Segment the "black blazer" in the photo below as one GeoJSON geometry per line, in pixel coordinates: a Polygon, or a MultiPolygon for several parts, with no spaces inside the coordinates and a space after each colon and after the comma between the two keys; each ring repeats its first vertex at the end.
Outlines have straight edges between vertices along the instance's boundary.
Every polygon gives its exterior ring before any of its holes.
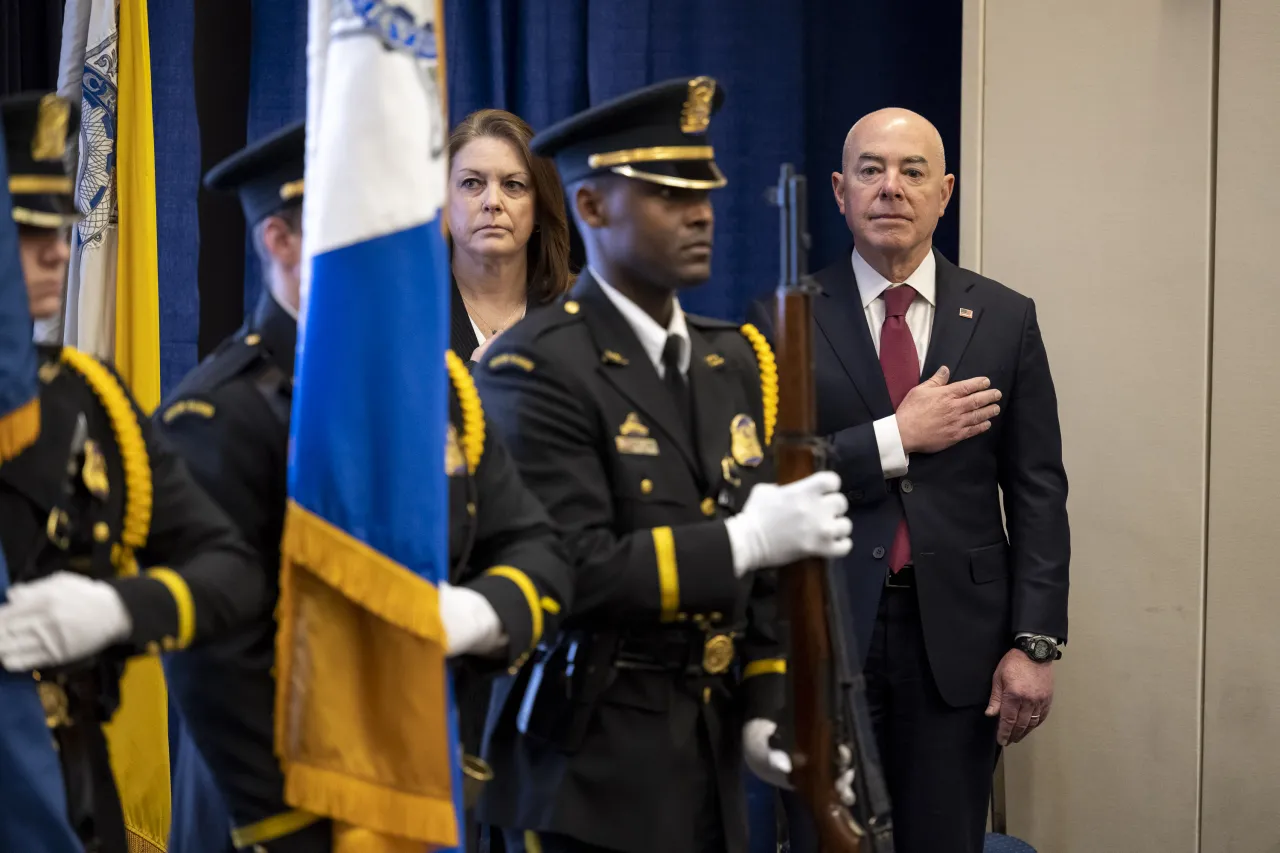
{"type": "MultiPolygon", "coordinates": [[[[935,454],[911,453],[907,476],[885,481],[872,423],[894,412],[865,316],[848,253],[815,276],[823,292],[816,298],[814,347],[819,430],[834,443],[832,466],[841,475],[854,527],[853,553],[839,562],[852,603],[859,652],[865,658],[887,569],[887,556],[899,518],[907,513],[923,627],[930,665],[943,698],[954,707],[987,702],[994,669],[1018,632],[1043,633],[1066,640],[1070,544],[1056,395],[1032,300],[996,282],[951,264],[937,251],[937,306],[922,377],[932,376],[943,364],[950,368],[952,381],[986,375],[1003,394],[1000,412],[989,431],[935,454]],[[1001,517],[1002,494],[1008,529],[1001,517]]],[[[755,305],[755,320],[769,327],[771,310],[763,303],[755,305]]]]}
{"type": "Polygon", "coordinates": [[[450,342],[450,348],[465,362],[470,363],[472,354],[478,347],[480,343],[476,335],[460,293],[456,280],[451,279],[450,342]]]}

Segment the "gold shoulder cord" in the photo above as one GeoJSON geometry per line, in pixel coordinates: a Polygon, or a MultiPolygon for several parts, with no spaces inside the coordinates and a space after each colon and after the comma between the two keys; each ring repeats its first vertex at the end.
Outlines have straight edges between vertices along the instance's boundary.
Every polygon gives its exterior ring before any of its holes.
{"type": "Polygon", "coordinates": [[[740,327],[741,333],[747,338],[755,352],[759,367],[763,403],[764,423],[764,442],[766,446],[770,445],[776,425],[779,401],[777,365],[772,350],[763,334],[753,325],[748,323],[740,327]]]}
{"type": "Polygon", "coordinates": [[[90,355],[68,347],[63,347],[60,360],[81,376],[90,387],[107,412],[122,459],[125,482],[125,501],[124,524],[121,536],[121,552],[116,561],[117,573],[128,575],[137,574],[137,565],[133,558],[134,552],[146,545],[151,521],[153,496],[150,463],[141,428],[125,390],[108,369],[90,355]]]}
{"type": "Polygon", "coordinates": [[[463,422],[460,439],[466,460],[469,474],[474,475],[478,467],[483,453],[486,427],[480,398],[473,380],[463,361],[451,350],[446,350],[445,357],[447,370],[460,404],[463,422]]]}

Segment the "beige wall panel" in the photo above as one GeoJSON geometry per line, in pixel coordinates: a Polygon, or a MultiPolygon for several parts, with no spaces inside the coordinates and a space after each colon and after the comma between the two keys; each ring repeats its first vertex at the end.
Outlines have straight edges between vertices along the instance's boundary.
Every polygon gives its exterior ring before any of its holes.
{"type": "Polygon", "coordinates": [[[1276,190],[1280,157],[1280,3],[1275,0],[1221,0],[1210,493],[1205,708],[1203,851],[1207,853],[1275,853],[1280,850],[1280,666],[1280,560],[1276,534],[1280,509],[1280,284],[1274,250],[1280,231],[1280,198],[1276,190]]]}
{"type": "Polygon", "coordinates": [[[981,44],[980,81],[966,80],[966,111],[980,110],[979,171],[981,198],[978,252],[983,272],[1035,298],[1059,393],[1068,474],[1073,543],[1070,643],[1058,668],[1058,694],[1048,726],[1007,755],[1010,829],[1049,853],[1196,851],[1207,386],[1213,54],[1213,0],[1078,0],[1068,3],[968,0],[983,32],[966,37],[966,45],[981,44]]]}

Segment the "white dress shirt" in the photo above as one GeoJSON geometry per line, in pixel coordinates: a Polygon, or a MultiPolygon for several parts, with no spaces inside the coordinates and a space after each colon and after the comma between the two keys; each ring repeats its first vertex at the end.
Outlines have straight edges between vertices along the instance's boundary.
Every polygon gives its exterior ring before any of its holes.
{"type": "MultiPolygon", "coordinates": [[[[906,284],[914,288],[917,293],[906,313],[905,320],[915,343],[919,364],[923,367],[928,349],[936,304],[936,259],[931,251],[904,282],[890,282],[868,264],[855,249],[852,254],[851,262],[872,340],[878,356],[880,349],[880,338],[886,310],[885,301],[879,297],[891,287],[906,284]]],[[[896,416],[888,416],[872,423],[885,479],[900,477],[907,473],[909,461],[902,444],[896,416]]]]}
{"type": "Polygon", "coordinates": [[[682,376],[687,376],[691,361],[691,342],[684,314],[677,299],[673,295],[673,310],[671,319],[665,329],[645,311],[610,285],[596,270],[588,268],[606,295],[631,327],[656,370],[660,378],[665,378],[665,365],[662,358],[668,337],[674,334],[680,342],[679,366],[682,376]]]}

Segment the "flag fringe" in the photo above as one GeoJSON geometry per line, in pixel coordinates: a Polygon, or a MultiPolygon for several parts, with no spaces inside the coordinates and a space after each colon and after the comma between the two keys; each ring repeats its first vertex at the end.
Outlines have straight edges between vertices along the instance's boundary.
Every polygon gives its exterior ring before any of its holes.
{"type": "Polygon", "coordinates": [[[458,834],[457,815],[450,797],[436,798],[414,795],[317,767],[294,763],[287,766],[285,789],[285,802],[307,802],[317,812],[330,815],[338,826],[350,824],[360,838],[359,849],[364,853],[388,853],[405,850],[406,841],[433,847],[455,847],[461,844],[458,834]]]}
{"type": "MultiPolygon", "coordinates": [[[[445,636],[440,618],[438,592],[432,584],[361,541],[290,500],[288,504],[282,544],[282,563],[298,565],[367,611],[417,637],[445,646],[445,636]]],[[[282,613],[289,612],[283,602],[289,588],[281,579],[282,613]]]]}
{"type": "Polygon", "coordinates": [[[39,435],[41,423],[39,400],[38,395],[8,414],[0,418],[0,462],[14,458],[36,441],[39,435]]]}
{"type": "Polygon", "coordinates": [[[308,678],[294,676],[295,657],[301,640],[298,613],[306,593],[298,591],[303,581],[299,574],[310,575],[341,594],[347,600],[387,622],[426,641],[438,644],[443,658],[445,642],[437,588],[394,561],[290,500],[282,542],[282,556],[277,615],[275,741],[285,778],[285,801],[295,807],[367,829],[376,841],[368,850],[400,850],[406,838],[430,845],[456,846],[459,842],[454,801],[449,790],[412,793],[296,760],[291,747],[296,734],[292,711],[308,678]],[[376,844],[378,834],[388,836],[385,845],[376,844]]]}

